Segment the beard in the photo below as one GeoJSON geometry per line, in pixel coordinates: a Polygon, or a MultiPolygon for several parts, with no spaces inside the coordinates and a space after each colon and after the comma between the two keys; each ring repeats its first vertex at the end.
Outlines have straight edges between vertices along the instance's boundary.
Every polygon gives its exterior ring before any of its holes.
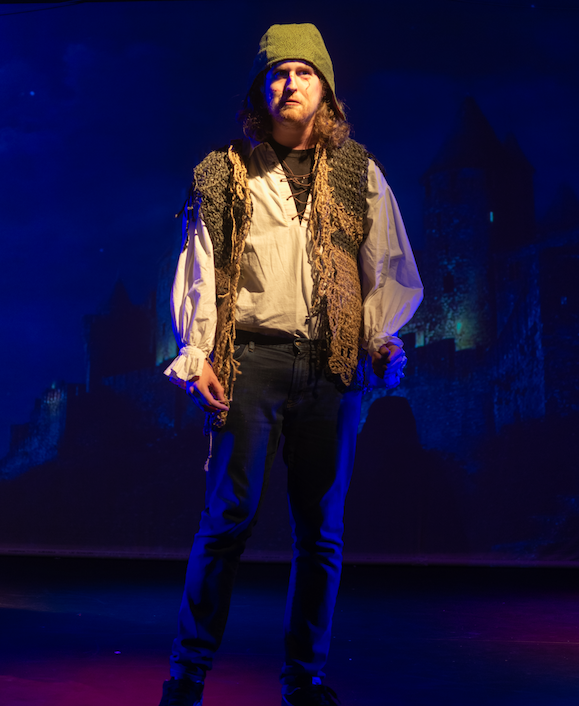
{"type": "Polygon", "coordinates": [[[293,102],[274,96],[272,96],[267,106],[269,114],[271,115],[272,119],[279,123],[291,123],[295,125],[308,125],[314,118],[320,106],[321,99],[317,106],[313,106],[310,100],[293,102]]]}
{"type": "Polygon", "coordinates": [[[307,125],[314,119],[318,107],[314,110],[309,106],[302,103],[282,103],[268,106],[271,117],[275,122],[307,125]]]}
{"type": "Polygon", "coordinates": [[[288,105],[286,104],[278,110],[275,117],[287,122],[296,123],[307,123],[307,116],[301,105],[292,104],[288,105]]]}

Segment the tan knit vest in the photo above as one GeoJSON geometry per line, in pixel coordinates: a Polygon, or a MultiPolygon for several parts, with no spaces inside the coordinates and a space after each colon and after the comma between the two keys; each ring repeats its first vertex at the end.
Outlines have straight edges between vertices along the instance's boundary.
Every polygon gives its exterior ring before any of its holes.
{"type": "MultiPolygon", "coordinates": [[[[329,350],[328,367],[346,385],[350,384],[358,362],[362,324],[362,301],[357,259],[359,249],[364,239],[364,219],[366,204],[369,155],[363,147],[352,140],[347,140],[341,148],[330,151],[318,146],[315,151],[312,190],[312,206],[308,227],[312,245],[312,267],[314,283],[312,310],[318,321],[316,337],[327,341],[329,350]]],[[[213,362],[214,370],[229,398],[239,366],[233,358],[235,335],[235,314],[241,259],[252,216],[252,206],[247,169],[241,156],[241,144],[238,140],[225,149],[212,152],[195,168],[190,207],[196,212],[200,209],[214,247],[218,315],[213,362]]],[[[226,413],[221,413],[212,420],[217,428],[225,423],[226,413]]]]}

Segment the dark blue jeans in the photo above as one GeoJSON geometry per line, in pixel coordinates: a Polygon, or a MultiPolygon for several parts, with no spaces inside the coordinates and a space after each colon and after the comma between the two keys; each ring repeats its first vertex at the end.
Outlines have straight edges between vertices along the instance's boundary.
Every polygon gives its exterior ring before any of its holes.
{"type": "Polygon", "coordinates": [[[242,373],[235,382],[231,407],[225,427],[213,433],[213,449],[207,476],[206,503],[188,563],[184,593],[179,615],[179,626],[171,657],[171,674],[178,678],[186,675],[201,679],[212,666],[213,656],[220,643],[229,611],[230,600],[240,556],[251,533],[267,486],[269,473],[282,433],[285,437],[284,458],[288,468],[288,494],[293,540],[293,556],[285,616],[285,660],[281,675],[282,683],[290,683],[297,677],[322,677],[330,643],[332,618],[341,574],[344,503],[351,477],[360,412],[361,392],[341,391],[322,371],[318,344],[303,339],[277,345],[244,344],[235,349],[242,373]]]}

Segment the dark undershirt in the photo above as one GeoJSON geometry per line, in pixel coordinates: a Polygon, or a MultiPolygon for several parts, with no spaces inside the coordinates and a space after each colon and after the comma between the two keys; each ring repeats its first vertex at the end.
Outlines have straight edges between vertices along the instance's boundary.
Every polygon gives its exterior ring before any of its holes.
{"type": "Polygon", "coordinates": [[[300,221],[301,222],[306,207],[312,180],[313,159],[315,148],[303,150],[294,150],[278,143],[270,137],[269,142],[279,160],[286,175],[293,195],[300,221]]]}

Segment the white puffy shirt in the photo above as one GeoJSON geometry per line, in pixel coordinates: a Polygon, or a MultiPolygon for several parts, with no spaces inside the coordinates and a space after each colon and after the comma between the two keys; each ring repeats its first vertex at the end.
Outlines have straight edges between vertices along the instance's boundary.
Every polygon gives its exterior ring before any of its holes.
{"type": "MultiPolygon", "coordinates": [[[[254,148],[249,159],[248,172],[253,209],[253,215],[242,258],[236,313],[236,328],[268,335],[310,338],[315,327],[310,315],[313,282],[310,258],[310,242],[307,225],[311,204],[311,194],[302,221],[298,218],[294,199],[279,160],[269,144],[261,143],[254,148]]],[[[363,346],[371,353],[390,340],[402,345],[396,334],[411,318],[421,302],[423,289],[406,231],[395,199],[379,168],[370,159],[368,175],[367,211],[364,223],[366,238],[360,248],[358,257],[363,301],[363,346]]],[[[174,327],[180,352],[164,373],[181,386],[200,373],[214,346],[217,315],[212,241],[200,214],[196,221],[189,222],[187,247],[180,254],[171,297],[174,327]]]]}

